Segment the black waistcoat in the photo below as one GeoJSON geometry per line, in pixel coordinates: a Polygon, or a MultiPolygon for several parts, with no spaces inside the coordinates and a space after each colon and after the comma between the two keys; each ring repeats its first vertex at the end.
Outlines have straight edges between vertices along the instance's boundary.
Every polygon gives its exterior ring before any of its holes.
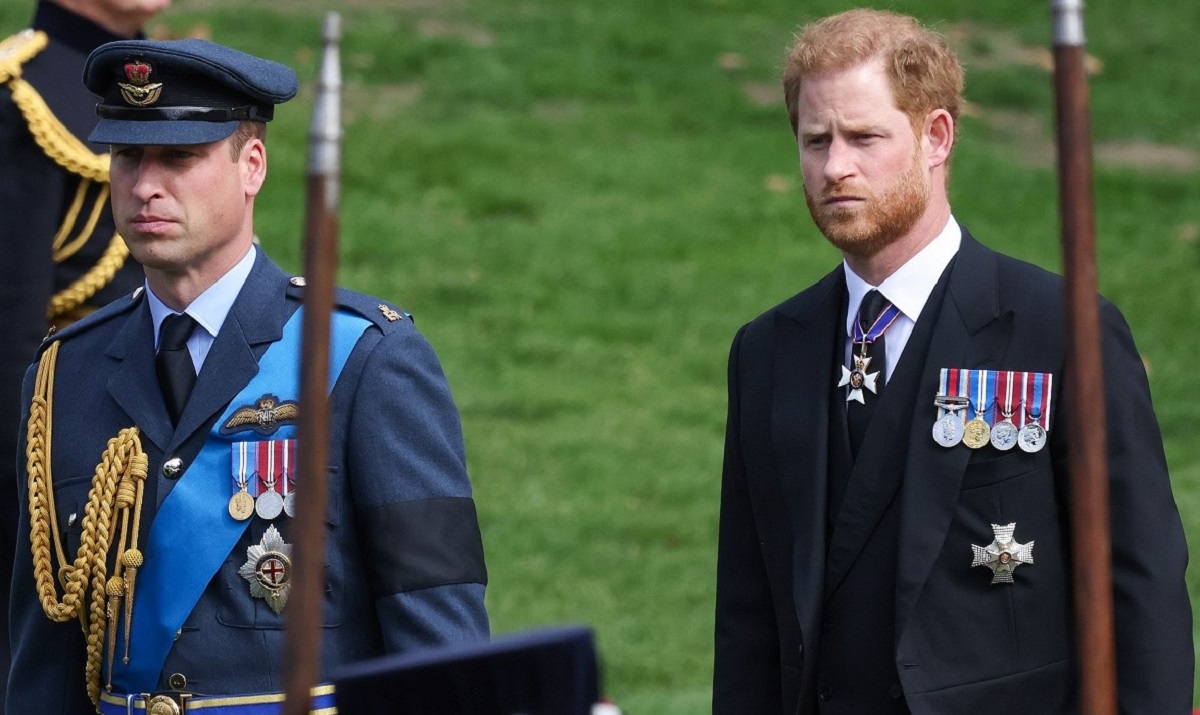
{"type": "MultiPolygon", "coordinates": [[[[857,466],[851,454],[845,416],[846,405],[844,388],[835,388],[830,411],[829,494],[844,495],[839,505],[831,505],[831,552],[847,542],[845,531],[858,531],[861,537],[849,541],[863,544],[844,574],[827,572],[826,597],[823,609],[817,671],[818,711],[824,715],[899,715],[908,713],[895,664],[895,598],[900,516],[898,499],[910,436],[909,428],[893,434],[868,434],[860,450],[857,466]]],[[[917,395],[934,323],[944,298],[949,265],[926,303],[872,419],[875,424],[881,411],[899,409],[909,415],[916,400],[929,399],[930,428],[934,419],[933,395],[917,395]]],[[[842,347],[844,335],[836,343],[842,347]]]]}

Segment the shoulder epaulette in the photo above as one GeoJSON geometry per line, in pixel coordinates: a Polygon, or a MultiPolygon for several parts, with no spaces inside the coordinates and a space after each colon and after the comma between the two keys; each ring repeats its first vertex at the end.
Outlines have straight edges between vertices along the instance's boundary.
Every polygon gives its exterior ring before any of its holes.
{"type": "Polygon", "coordinates": [[[43,340],[39,353],[47,347],[51,342],[67,340],[71,338],[127,313],[138,306],[143,299],[144,289],[140,287],[130,294],[119,298],[63,328],[56,331],[52,329],[43,340]]]}
{"type": "Polygon", "coordinates": [[[50,159],[69,172],[90,180],[107,183],[109,179],[109,157],[107,153],[97,154],[71,133],[54,114],[36,88],[21,77],[22,66],[45,48],[48,42],[47,34],[41,31],[26,30],[4,40],[0,45],[0,82],[8,86],[14,103],[21,112],[36,143],[50,159]]]}
{"type": "Polygon", "coordinates": [[[48,37],[45,32],[26,29],[0,41],[0,83],[6,83],[11,79],[21,75],[23,65],[42,51],[48,45],[48,37]]]}
{"type": "MultiPolygon", "coordinates": [[[[338,308],[358,315],[373,323],[386,334],[407,320],[412,321],[412,315],[378,298],[339,287],[335,290],[334,301],[338,308]]],[[[301,301],[306,280],[301,276],[290,277],[288,292],[290,296],[301,301]]]]}

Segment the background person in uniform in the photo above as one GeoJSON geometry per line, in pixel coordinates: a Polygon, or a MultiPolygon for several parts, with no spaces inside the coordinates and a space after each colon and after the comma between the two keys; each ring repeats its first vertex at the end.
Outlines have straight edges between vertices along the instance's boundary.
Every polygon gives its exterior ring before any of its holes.
{"type": "MultiPolygon", "coordinates": [[[[102,706],[125,713],[124,693],[172,691],[235,696],[281,690],[279,667],[287,603],[295,497],[294,429],[297,412],[301,278],[290,278],[252,244],[254,201],[267,175],[265,124],[298,87],[291,69],[213,43],[184,39],[171,42],[127,41],[106,44],[89,56],[84,81],[102,99],[92,141],[112,145],[112,202],[117,228],[146,273],[145,287],[55,334],[27,374],[22,401],[35,426],[20,446],[32,461],[33,488],[22,491],[21,550],[12,582],[13,661],[10,712],[86,712],[103,688],[102,706]],[[83,563],[63,574],[59,590],[59,565],[83,563]],[[149,474],[137,487],[140,464],[149,474]]],[[[459,418],[436,356],[408,316],[381,300],[342,290],[334,318],[333,374],[322,673],[341,663],[433,645],[486,639],[485,572],[480,534],[466,470],[459,418]]]]}
{"type": "MultiPolygon", "coordinates": [[[[134,37],[146,21],[169,4],[169,0],[43,0],[37,4],[30,29],[6,39],[0,52],[0,177],[0,289],[0,324],[6,325],[6,338],[0,345],[0,574],[6,582],[11,572],[17,516],[15,493],[16,447],[21,379],[50,323],[60,327],[139,286],[143,275],[115,234],[107,193],[107,147],[85,143],[96,122],[94,98],[79,81],[88,52],[107,42],[134,37]]],[[[7,593],[0,593],[0,701],[8,673],[7,593]]]]}
{"type": "MultiPolygon", "coordinates": [[[[786,104],[798,143],[805,195],[814,222],[845,260],[824,279],[742,327],[732,345],[729,367],[729,404],[719,540],[713,712],[718,715],[756,713],[1066,713],[1076,711],[1068,489],[1063,388],[1063,288],[1061,278],[983,247],[951,215],[946,188],[963,83],[961,66],[943,39],[903,15],[858,9],[805,26],[788,54],[784,74],[786,104]]],[[[1128,327],[1116,307],[1102,303],[1104,383],[1093,388],[1107,403],[1118,687],[1122,713],[1187,713],[1194,679],[1190,608],[1184,578],[1187,554],[1145,374],[1128,327]]]]}

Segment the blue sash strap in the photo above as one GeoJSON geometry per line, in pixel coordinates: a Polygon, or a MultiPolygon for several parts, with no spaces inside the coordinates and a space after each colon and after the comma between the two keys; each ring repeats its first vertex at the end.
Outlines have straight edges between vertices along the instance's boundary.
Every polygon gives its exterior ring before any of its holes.
{"type": "MultiPolygon", "coordinates": [[[[245,434],[220,435],[220,428],[238,408],[254,404],[265,394],[274,394],[282,400],[299,400],[299,364],[303,307],[286,322],[281,340],[268,347],[259,361],[259,370],[216,421],[200,453],[163,502],[154,519],[146,542],[144,566],[138,574],[133,613],[129,664],[114,659],[112,678],[114,691],[130,693],[153,692],[157,687],[161,670],[176,635],[211,580],[243,534],[250,521],[237,521],[228,514],[230,444],[245,438],[245,434]]],[[[330,389],[334,384],[358,339],[371,323],[362,317],[335,311],[331,321],[330,389]]],[[[293,439],[295,425],[281,425],[271,439],[293,439]]]]}

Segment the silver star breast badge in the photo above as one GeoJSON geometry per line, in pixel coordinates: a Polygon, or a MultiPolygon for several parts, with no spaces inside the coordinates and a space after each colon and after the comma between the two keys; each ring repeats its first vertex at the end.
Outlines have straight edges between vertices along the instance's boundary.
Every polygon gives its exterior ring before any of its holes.
{"type": "Polygon", "coordinates": [[[259,544],[251,545],[247,550],[248,559],[239,569],[239,574],[249,582],[251,596],[264,599],[276,614],[281,614],[286,604],[290,590],[291,560],[292,546],[284,542],[278,530],[272,525],[265,532],[259,544]]]}
{"type": "Polygon", "coordinates": [[[837,387],[851,386],[846,398],[847,402],[854,401],[865,404],[863,389],[866,389],[873,393],[877,393],[876,385],[879,372],[866,373],[872,357],[865,357],[853,356],[853,369],[841,365],[842,375],[837,387]]]}
{"type": "Polygon", "coordinates": [[[971,566],[986,566],[993,571],[992,584],[1001,583],[1013,583],[1013,572],[1019,564],[1034,564],[1033,554],[1034,540],[1022,545],[1013,539],[1016,522],[1005,525],[991,524],[994,534],[994,541],[986,547],[972,545],[974,556],[971,566]]]}

